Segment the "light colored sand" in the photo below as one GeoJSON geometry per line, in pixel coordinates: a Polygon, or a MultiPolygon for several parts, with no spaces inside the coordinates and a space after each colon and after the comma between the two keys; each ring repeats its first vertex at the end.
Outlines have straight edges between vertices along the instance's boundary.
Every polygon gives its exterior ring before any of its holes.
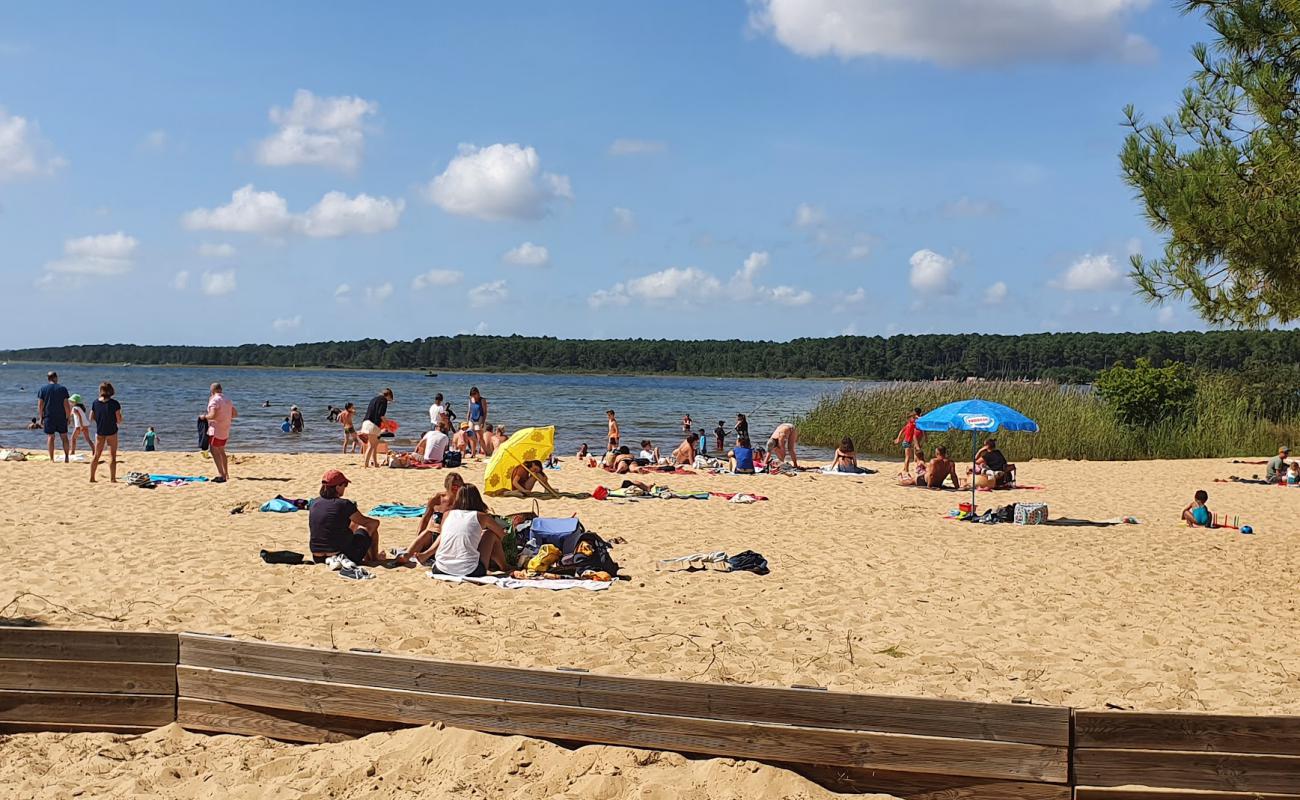
{"type": "MultiPolygon", "coordinates": [[[[8,560],[0,594],[0,617],[31,617],[49,625],[214,632],[286,643],[364,647],[452,659],[535,667],[575,666],[605,673],[774,685],[816,684],[840,690],[1001,701],[1024,696],[1042,704],[1300,714],[1300,537],[1296,537],[1300,490],[1212,483],[1214,478],[1263,470],[1221,461],[1123,463],[1035,462],[1022,466],[1021,479],[1049,489],[979,495],[981,504],[1047,501],[1054,517],[1106,518],[1134,514],[1144,524],[1109,528],[982,526],[942,519],[962,495],[893,486],[894,465],[875,464],[886,472],[865,478],[665,476],[656,479],[677,489],[756,490],[772,499],[749,507],[711,501],[543,501],[547,515],[578,513],[589,528],[628,541],[614,553],[632,579],[604,592],[520,592],[436,583],[421,570],[378,571],[378,580],[354,584],[318,567],[266,566],[258,557],[259,548],[306,550],[306,514],[228,514],[240,502],[314,494],[324,469],[342,467],[354,481],[350,495],[365,509],[379,502],[421,503],[444,479],[441,471],[360,470],[357,456],[259,455],[243,458],[232,484],[146,490],[86,482],[86,465],[0,462],[0,535],[8,560]],[[654,559],[702,550],[738,551],[755,548],[771,561],[771,575],[655,572],[654,559]],[[1197,487],[1209,490],[1213,510],[1241,514],[1257,534],[1183,529],[1175,518],[1197,487]]],[[[210,469],[197,455],[128,453],[125,468],[190,473],[210,469]]],[[[586,491],[616,478],[600,471],[568,464],[552,478],[560,490],[586,491]]],[[[384,521],[384,545],[406,545],[415,533],[416,520],[384,521]]],[[[498,512],[525,510],[527,501],[502,498],[491,503],[498,512]]],[[[470,465],[461,472],[475,481],[482,465],[470,465]]]]}
{"type": "Polygon", "coordinates": [[[290,745],[257,738],[193,735],[173,725],[141,736],[26,734],[0,742],[0,796],[33,800],[64,800],[68,798],[159,798],[257,800],[265,798],[394,800],[401,798],[640,798],[655,800],[825,800],[839,797],[791,772],[754,762],[717,759],[691,761],[680,755],[592,745],[572,752],[552,743],[521,737],[492,736],[468,731],[427,727],[369,736],[357,741],[320,745],[290,745]]]}

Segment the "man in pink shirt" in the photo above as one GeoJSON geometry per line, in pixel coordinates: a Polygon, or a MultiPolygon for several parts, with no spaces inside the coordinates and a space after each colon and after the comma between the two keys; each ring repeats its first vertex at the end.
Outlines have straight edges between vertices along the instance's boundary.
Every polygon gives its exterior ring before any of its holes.
{"type": "Polygon", "coordinates": [[[226,482],[228,478],[228,463],[226,451],[232,420],[238,416],[237,410],[231,401],[223,396],[221,383],[212,383],[210,391],[210,396],[204,418],[208,423],[209,449],[219,475],[212,482],[226,482]]]}

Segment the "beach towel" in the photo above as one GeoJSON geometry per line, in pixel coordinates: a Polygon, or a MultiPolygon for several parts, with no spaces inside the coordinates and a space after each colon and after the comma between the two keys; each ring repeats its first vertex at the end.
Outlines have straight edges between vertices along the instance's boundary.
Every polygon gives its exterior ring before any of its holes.
{"type": "Polygon", "coordinates": [[[1269,460],[1238,460],[1234,459],[1229,462],[1234,464],[1253,465],[1267,465],[1269,460]]]}
{"type": "Polygon", "coordinates": [[[368,512],[370,516],[382,518],[421,518],[426,510],[424,506],[414,506],[391,503],[377,505],[368,512]]]}
{"type": "Polygon", "coordinates": [[[876,474],[878,471],[859,467],[857,472],[846,472],[840,471],[831,466],[820,467],[819,473],[825,475],[848,476],[855,476],[876,474]]]}
{"type": "Polygon", "coordinates": [[[296,512],[300,510],[299,506],[292,501],[282,497],[278,496],[277,497],[264,503],[259,507],[259,511],[263,512],[284,513],[289,513],[296,512]]]}
{"type": "Polygon", "coordinates": [[[710,492],[711,496],[721,498],[725,500],[731,501],[738,496],[743,496],[753,498],[750,500],[743,500],[737,502],[744,502],[765,501],[769,499],[765,496],[748,493],[736,493],[710,492]]]}
{"type": "Polygon", "coordinates": [[[714,567],[724,570],[730,570],[727,561],[728,557],[727,553],[720,551],[708,553],[697,553],[671,558],[656,560],[656,569],[685,569],[692,570],[707,569],[714,567]]]}
{"type": "Polygon", "coordinates": [[[23,461],[27,460],[27,454],[21,451],[15,450],[0,450],[0,461],[23,461]]]}
{"type": "Polygon", "coordinates": [[[190,476],[168,475],[150,474],[149,479],[156,484],[181,485],[189,483],[197,483],[208,482],[210,478],[203,476],[190,476]]]}
{"type": "Polygon", "coordinates": [[[983,492],[1018,490],[1032,490],[1039,491],[1048,489],[1044,486],[1017,484],[1010,484],[996,487],[981,487],[976,490],[983,492]]]}
{"type": "Polygon", "coordinates": [[[523,579],[496,577],[491,576],[475,578],[446,575],[430,571],[429,577],[451,583],[458,584],[467,582],[482,585],[490,585],[505,589],[541,589],[555,591],[571,589],[582,589],[590,591],[599,591],[608,589],[612,583],[600,581],[569,579],[523,579]]]}
{"type": "Polygon", "coordinates": [[[206,452],[209,450],[210,441],[208,433],[208,421],[200,417],[196,419],[197,437],[197,443],[199,451],[206,452]]]}

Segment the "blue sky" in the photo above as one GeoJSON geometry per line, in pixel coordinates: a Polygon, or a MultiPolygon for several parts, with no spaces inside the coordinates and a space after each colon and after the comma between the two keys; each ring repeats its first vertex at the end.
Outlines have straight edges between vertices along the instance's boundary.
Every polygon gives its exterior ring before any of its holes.
{"type": "Polygon", "coordinates": [[[784,338],[841,334],[1187,329],[1200,323],[1182,306],[1153,309],[1135,297],[1125,276],[1129,252],[1159,250],[1117,167],[1123,106],[1131,101],[1150,116],[1171,112],[1193,66],[1188,48],[1210,31],[1163,0],[799,0],[533,3],[389,4],[382,9],[297,3],[6,4],[0,8],[0,275],[8,288],[0,347],[99,342],[222,344],[414,337],[471,332],[589,337],[784,338]]]}

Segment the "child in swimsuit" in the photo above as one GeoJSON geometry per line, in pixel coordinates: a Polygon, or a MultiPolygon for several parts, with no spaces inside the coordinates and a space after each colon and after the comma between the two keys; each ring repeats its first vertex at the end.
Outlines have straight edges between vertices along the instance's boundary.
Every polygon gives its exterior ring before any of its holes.
{"type": "Polygon", "coordinates": [[[1194,501],[1185,508],[1182,513],[1182,520],[1192,527],[1214,528],[1213,515],[1206,505],[1208,498],[1208,493],[1204,490],[1196,490],[1194,497],[1194,501]]]}

